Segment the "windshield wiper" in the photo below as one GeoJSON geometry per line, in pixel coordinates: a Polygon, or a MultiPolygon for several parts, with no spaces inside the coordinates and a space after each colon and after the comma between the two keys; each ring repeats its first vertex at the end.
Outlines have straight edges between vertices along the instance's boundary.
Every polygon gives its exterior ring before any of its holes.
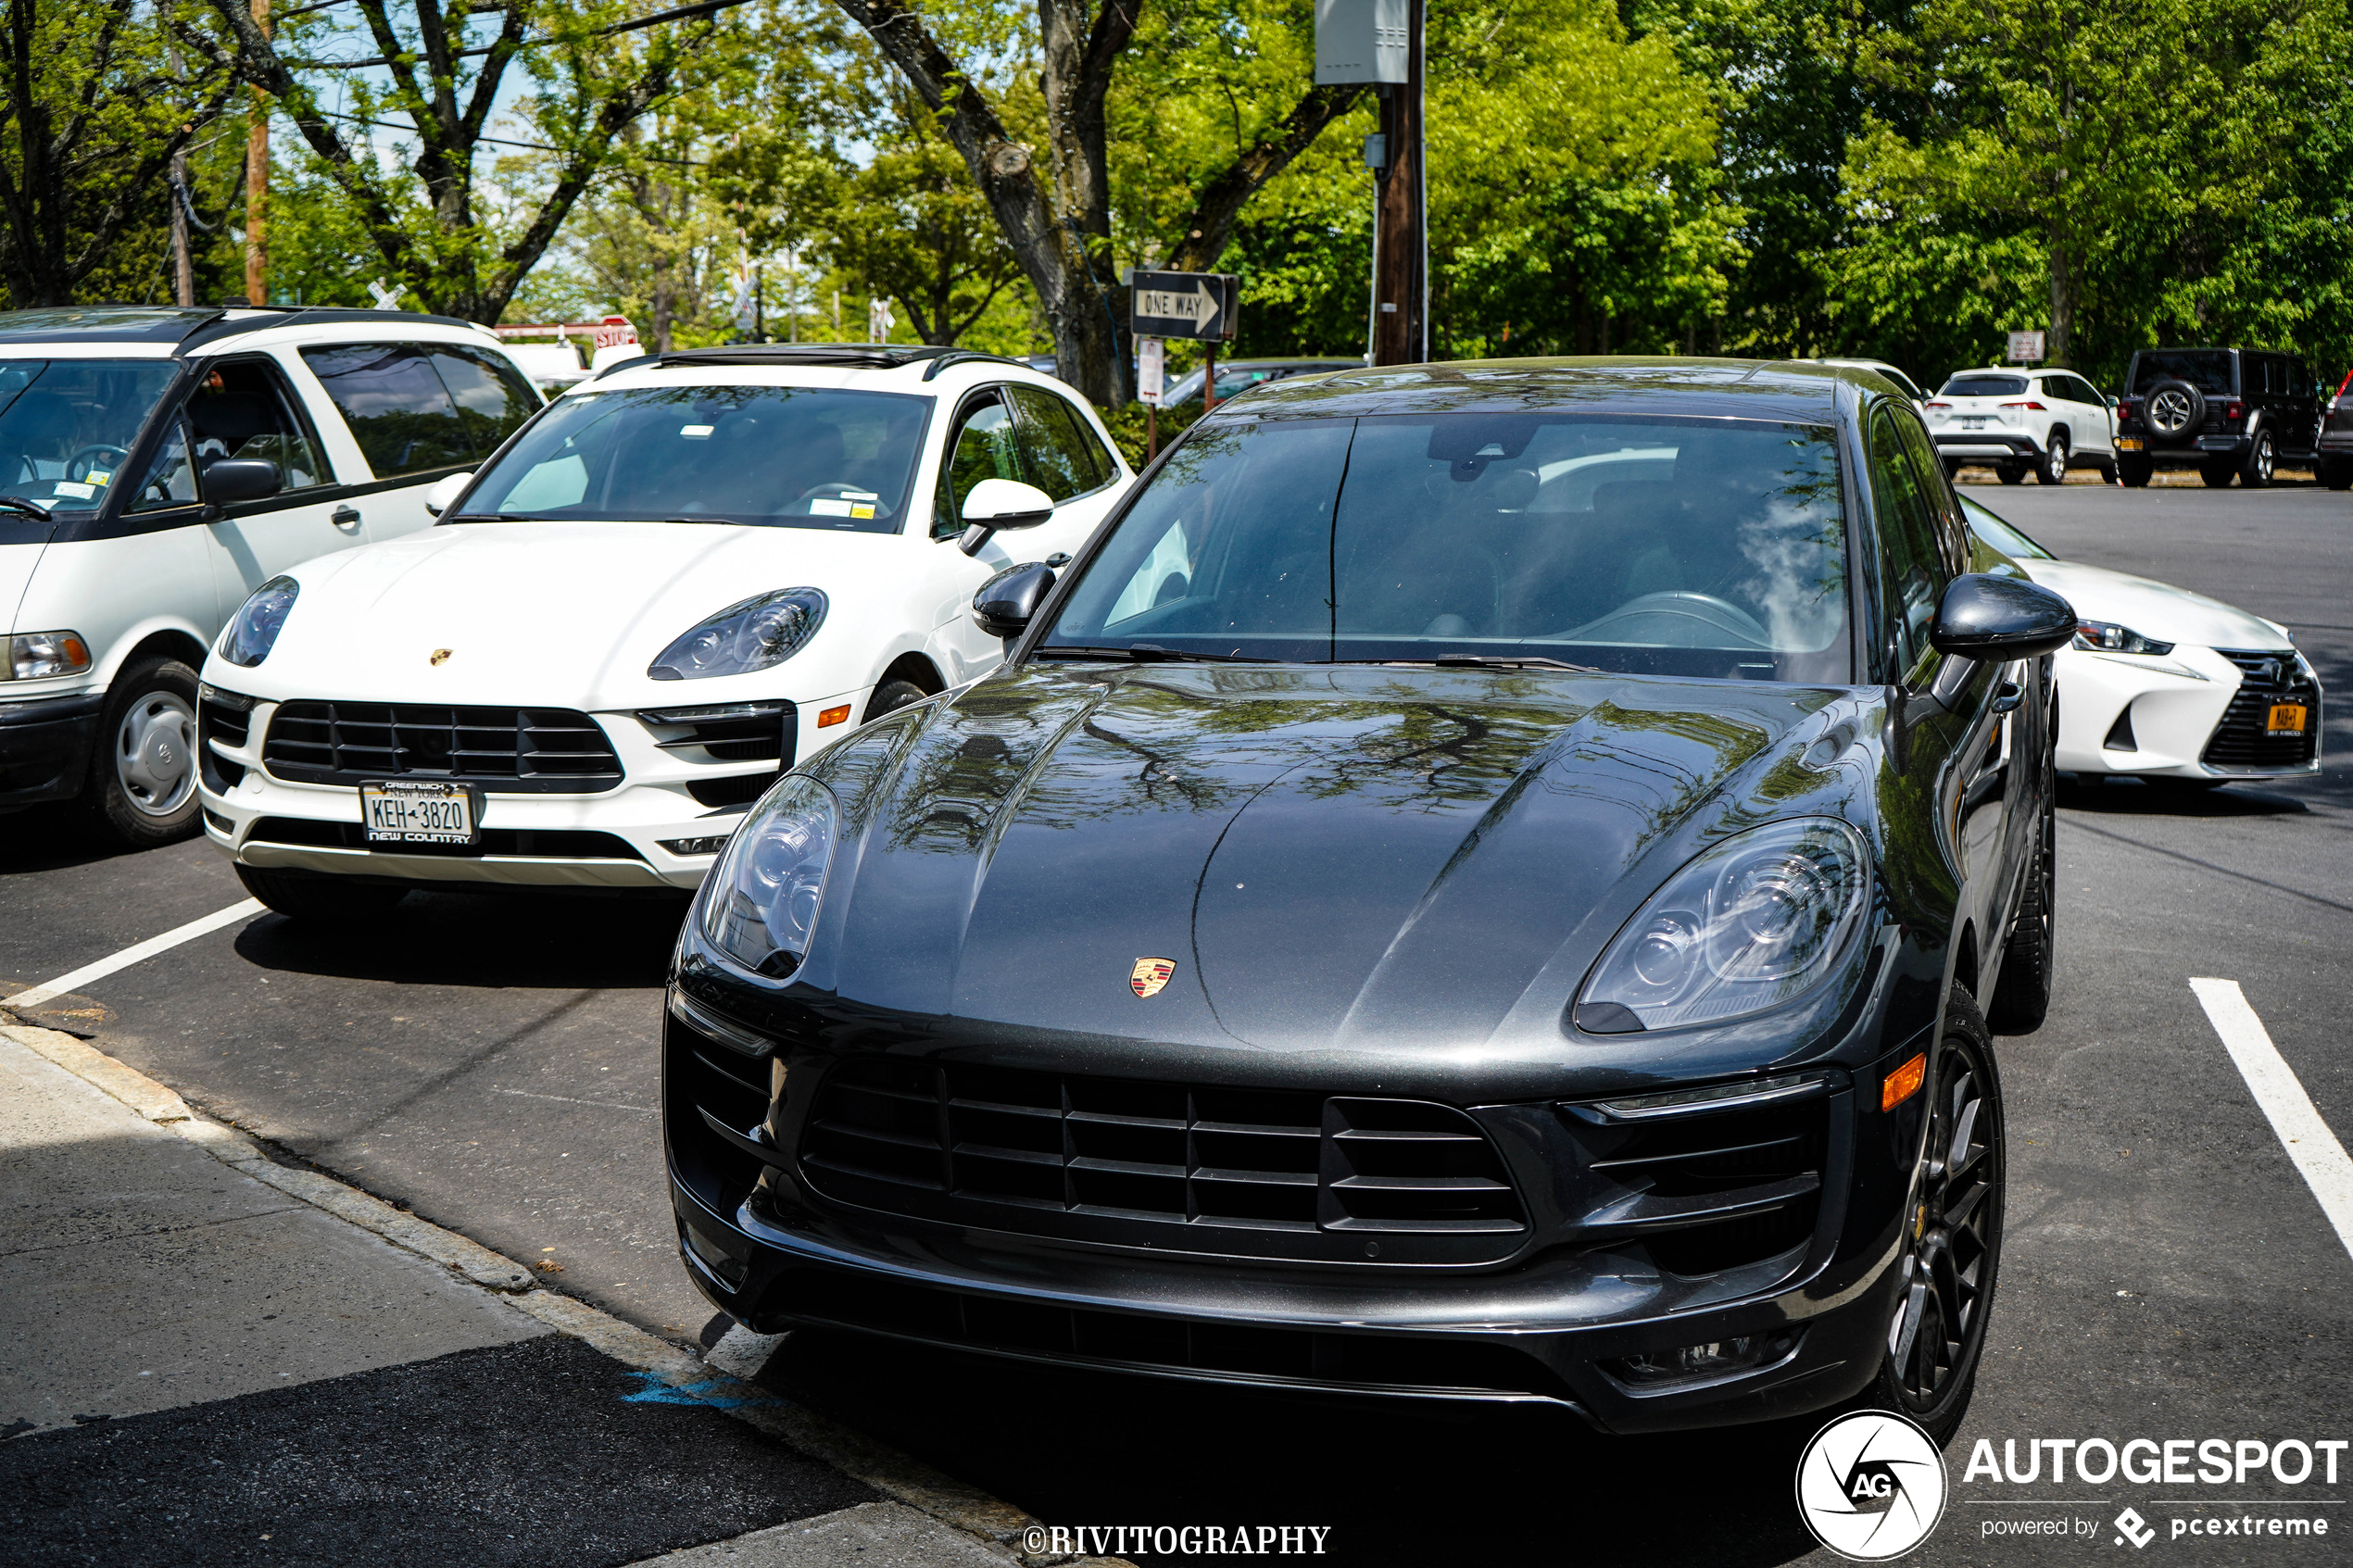
{"type": "Polygon", "coordinates": [[[53,512],[47,508],[23,497],[13,495],[0,495],[0,508],[19,511],[44,522],[53,521],[53,512]]]}
{"type": "Polygon", "coordinates": [[[1127,659],[1135,661],[1184,661],[1245,663],[1265,663],[1273,661],[1254,657],[1184,651],[1151,644],[1137,644],[1123,647],[1046,645],[1033,650],[1036,656],[1127,659]]]}
{"type": "Polygon", "coordinates": [[[1335,661],[1353,664],[1432,666],[1438,668],[1458,668],[1507,670],[1523,668],[1544,669],[1584,673],[1602,672],[1595,667],[1577,664],[1538,656],[1493,656],[1455,654],[1424,659],[1405,659],[1335,661]]]}

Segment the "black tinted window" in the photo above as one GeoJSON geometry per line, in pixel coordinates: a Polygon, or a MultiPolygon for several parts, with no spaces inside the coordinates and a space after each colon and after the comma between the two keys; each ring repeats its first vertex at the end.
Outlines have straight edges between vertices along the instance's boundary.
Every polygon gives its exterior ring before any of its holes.
{"type": "Polygon", "coordinates": [[[1956,375],[1949,380],[1943,390],[1942,395],[1969,397],[2013,396],[2024,395],[2029,385],[2023,377],[2013,375],[1956,375]]]}
{"type": "Polygon", "coordinates": [[[1871,476],[1880,519],[1880,538],[1887,637],[1893,647],[1896,674],[1908,674],[1926,648],[1946,575],[1938,541],[1934,508],[1923,478],[1912,464],[1897,420],[1883,408],[1871,420],[1871,476]]]}
{"type": "Polygon", "coordinates": [[[461,347],[435,345],[429,350],[434,368],[455,404],[477,458],[486,458],[542,405],[534,388],[508,363],[487,354],[461,347]]]}
{"type": "Polygon", "coordinates": [[[1020,447],[1026,477],[1057,501],[1097,488],[1104,480],[1092,437],[1063,398],[1036,387],[1016,385],[1008,389],[1021,413],[1020,447]]]}
{"type": "Polygon", "coordinates": [[[1011,480],[1020,478],[1012,417],[1001,399],[992,394],[985,403],[967,408],[951,435],[935,493],[932,536],[937,539],[954,538],[963,533],[962,508],[975,487],[983,480],[993,478],[1011,480]]]}
{"type": "Polygon", "coordinates": [[[2227,350],[2157,350],[2139,353],[2134,362],[2131,392],[2144,394],[2162,381],[2176,379],[2185,381],[2204,393],[2228,395],[2233,391],[2231,357],[2227,350]]]}
{"type": "Polygon", "coordinates": [[[302,356],[341,413],[375,476],[381,478],[470,462],[477,456],[463,418],[423,348],[392,344],[305,348],[302,356]]]}

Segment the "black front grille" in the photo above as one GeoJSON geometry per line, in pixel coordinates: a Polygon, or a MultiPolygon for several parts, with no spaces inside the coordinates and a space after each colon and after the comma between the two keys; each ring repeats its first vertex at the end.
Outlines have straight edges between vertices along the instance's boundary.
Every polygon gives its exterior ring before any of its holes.
{"type": "Polygon", "coordinates": [[[723,808],[747,805],[756,800],[776,783],[778,775],[774,773],[756,773],[718,778],[690,780],[687,784],[688,793],[699,804],[708,808],[723,808]]]}
{"type": "Polygon", "coordinates": [[[1437,1394],[1534,1396],[1566,1400],[1569,1392],[1554,1372],[1531,1355],[1494,1343],[1368,1333],[1334,1333],[1155,1317],[943,1290],[876,1277],[806,1269],[784,1274],[760,1305],[763,1314],[970,1348],[1164,1373],[1197,1374],[1437,1394]]]}
{"type": "Polygon", "coordinates": [[[2200,757],[2205,765],[2220,770],[2273,771],[2306,767],[2318,756],[2321,695],[2317,684],[2303,676],[2293,651],[2217,650],[2242,671],[2242,681],[2200,757]],[[2307,724],[2300,734],[2272,735],[2268,732],[2271,708],[2284,703],[2303,706],[2307,724]]]}
{"type": "Polygon", "coordinates": [[[905,1215],[1041,1236],[1243,1256],[1382,1262],[1479,1261],[1509,1255],[1526,1236],[1526,1219],[1501,1159],[1478,1124],[1459,1110],[1429,1102],[1136,1081],[869,1057],[839,1063],[824,1079],[800,1137],[799,1169],[813,1190],[840,1201],[905,1215]]]}
{"type": "Polygon", "coordinates": [[[1795,1252],[1811,1238],[1818,1216],[1830,1148],[1830,1096],[1818,1090],[1804,1098],[1711,1110],[1705,1102],[1666,1116],[1625,1118],[1592,1105],[1563,1105],[1562,1120],[1587,1152],[1568,1206],[1587,1239],[1629,1249],[1639,1248],[1663,1271],[1688,1277],[1713,1274],[1795,1252]]]}
{"type": "Polygon", "coordinates": [[[505,793],[592,793],[612,788],[622,781],[622,768],[602,729],[587,714],[563,709],[342,702],[298,701],[282,704],[272,720],[262,755],[270,773],[291,782],[341,784],[396,777],[476,780],[505,793]]]}
{"type": "Polygon", "coordinates": [[[627,841],[609,833],[583,830],[482,829],[478,846],[418,843],[371,845],[360,823],[266,816],[254,823],[245,844],[272,844],[301,847],[328,847],[371,850],[382,853],[464,859],[484,856],[513,856],[597,859],[642,859],[627,841]]]}

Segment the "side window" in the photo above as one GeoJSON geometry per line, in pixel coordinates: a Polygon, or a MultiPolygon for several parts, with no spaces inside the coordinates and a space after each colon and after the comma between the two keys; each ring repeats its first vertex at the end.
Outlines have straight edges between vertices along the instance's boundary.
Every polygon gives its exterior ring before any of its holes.
{"type": "Polygon", "coordinates": [[[1886,640],[1892,651],[1896,680],[1907,680],[1929,647],[1928,637],[1947,577],[1932,506],[1920,474],[1912,462],[1899,421],[1883,407],[1873,415],[1870,425],[1871,475],[1879,523],[1886,640]]]}
{"type": "Polygon", "coordinates": [[[1972,553],[1969,527],[1945,476],[1942,461],[1921,424],[1892,409],[1887,414],[1901,438],[1932,521],[1932,526],[1944,548],[1944,560],[1949,573],[1966,571],[1972,553]]]}
{"type": "Polygon", "coordinates": [[[133,513],[193,505],[197,500],[184,421],[175,415],[166,431],[151,465],[126,508],[133,513]]]}
{"type": "Polygon", "coordinates": [[[2316,391],[2310,372],[2303,361],[2296,358],[2289,358],[2286,362],[2287,368],[2289,395],[2301,398],[2314,396],[2316,391]]]}
{"type": "Polygon", "coordinates": [[[225,458],[268,460],[277,467],[283,491],[294,491],[333,482],[308,426],[275,367],[262,359],[231,359],[213,365],[189,397],[185,411],[197,470],[210,462],[225,458]]]}
{"type": "Polygon", "coordinates": [[[429,349],[435,371],[455,403],[478,458],[486,458],[541,406],[541,400],[528,382],[504,361],[484,353],[460,346],[435,345],[429,349]]]}
{"type": "Polygon", "coordinates": [[[464,420],[424,350],[416,346],[378,344],[305,348],[302,356],[341,413],[375,476],[379,479],[471,462],[475,455],[464,420]]]}
{"type": "Polygon", "coordinates": [[[975,485],[988,478],[1019,479],[1023,477],[1017,466],[1013,428],[1010,414],[1001,399],[992,395],[986,403],[966,408],[950,436],[936,491],[931,535],[936,539],[952,538],[963,533],[962,508],[975,485]]]}
{"type": "Polygon", "coordinates": [[[1107,476],[1108,467],[1085,424],[1063,398],[1043,389],[1019,385],[1008,388],[1022,417],[1018,443],[1026,478],[1058,502],[1098,487],[1107,476]]]}

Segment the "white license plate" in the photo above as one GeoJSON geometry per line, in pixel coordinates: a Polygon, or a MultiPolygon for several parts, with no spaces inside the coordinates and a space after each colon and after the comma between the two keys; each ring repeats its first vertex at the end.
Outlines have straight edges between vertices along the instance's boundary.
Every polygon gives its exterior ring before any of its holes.
{"type": "Polygon", "coordinates": [[[473,786],[445,781],[365,781],[359,785],[366,840],[371,844],[416,843],[472,846],[479,841],[479,797],[473,786]]]}
{"type": "Polygon", "coordinates": [[[1970,430],[1983,429],[1987,421],[1985,417],[1979,416],[1975,417],[1964,416],[1962,421],[1964,429],[1970,430]]]}

